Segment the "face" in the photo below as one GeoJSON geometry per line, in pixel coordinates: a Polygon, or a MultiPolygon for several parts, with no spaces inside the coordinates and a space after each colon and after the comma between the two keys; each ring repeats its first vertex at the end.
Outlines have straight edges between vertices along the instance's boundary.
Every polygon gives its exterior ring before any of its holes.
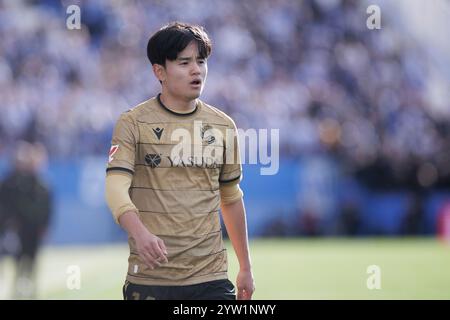
{"type": "Polygon", "coordinates": [[[189,101],[194,100],[199,97],[203,89],[207,74],[207,61],[199,56],[198,47],[196,42],[192,41],[184,50],[179,53],[177,59],[173,61],[166,60],[166,64],[165,68],[159,65],[154,65],[154,71],[159,80],[162,81],[163,90],[173,98],[185,101],[189,101]]]}

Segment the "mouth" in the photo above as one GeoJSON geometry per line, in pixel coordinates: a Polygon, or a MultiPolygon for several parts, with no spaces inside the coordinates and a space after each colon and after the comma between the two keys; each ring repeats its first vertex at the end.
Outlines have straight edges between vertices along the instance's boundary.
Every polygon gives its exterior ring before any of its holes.
{"type": "Polygon", "coordinates": [[[191,80],[190,85],[196,87],[200,87],[202,83],[203,82],[199,79],[196,79],[192,81],[191,80]]]}

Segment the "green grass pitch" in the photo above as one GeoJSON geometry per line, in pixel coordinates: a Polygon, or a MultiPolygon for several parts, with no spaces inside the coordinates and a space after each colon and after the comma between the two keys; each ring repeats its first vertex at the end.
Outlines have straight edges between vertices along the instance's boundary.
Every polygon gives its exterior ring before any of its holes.
{"type": "MultiPolygon", "coordinates": [[[[360,239],[331,238],[303,239],[251,239],[250,242],[256,288],[254,299],[450,299],[450,246],[431,238],[366,238],[360,239]],[[373,275],[366,272],[371,264],[380,267],[380,289],[368,289],[366,280],[373,275]]],[[[127,266],[128,248],[126,244],[114,245],[75,247],[71,246],[46,247],[39,256],[37,272],[38,286],[38,299],[121,299],[121,290],[127,266]],[[80,289],[68,290],[67,281],[71,274],[69,266],[78,266],[81,273],[80,289]]],[[[0,264],[0,299],[7,298],[12,284],[13,272],[11,259],[4,259],[0,264]]],[[[230,279],[235,282],[238,268],[237,260],[230,245],[227,241],[230,279]]]]}

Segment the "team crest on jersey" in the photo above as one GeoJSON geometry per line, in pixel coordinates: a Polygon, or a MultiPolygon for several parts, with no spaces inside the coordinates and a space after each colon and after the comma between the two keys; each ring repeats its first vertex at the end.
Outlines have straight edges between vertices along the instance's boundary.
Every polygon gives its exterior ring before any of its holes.
{"type": "Polygon", "coordinates": [[[109,162],[110,162],[114,159],[113,156],[118,150],[119,146],[120,145],[112,145],[110,149],[109,156],[109,162]]]}
{"type": "Polygon", "coordinates": [[[208,143],[209,144],[211,144],[215,142],[215,138],[214,135],[213,135],[208,132],[207,131],[213,128],[211,126],[207,124],[207,125],[202,126],[200,134],[202,139],[208,143]]]}

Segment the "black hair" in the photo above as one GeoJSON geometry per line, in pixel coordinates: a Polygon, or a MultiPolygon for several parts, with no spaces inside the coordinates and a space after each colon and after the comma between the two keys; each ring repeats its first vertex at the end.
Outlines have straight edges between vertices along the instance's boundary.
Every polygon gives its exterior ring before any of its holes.
{"type": "Polygon", "coordinates": [[[147,45],[147,56],[152,65],[157,64],[165,66],[166,59],[172,61],[176,59],[179,53],[185,49],[191,41],[196,41],[198,45],[199,54],[202,59],[208,58],[211,53],[212,47],[211,41],[203,27],[179,22],[173,22],[163,27],[150,38],[147,45]]]}

